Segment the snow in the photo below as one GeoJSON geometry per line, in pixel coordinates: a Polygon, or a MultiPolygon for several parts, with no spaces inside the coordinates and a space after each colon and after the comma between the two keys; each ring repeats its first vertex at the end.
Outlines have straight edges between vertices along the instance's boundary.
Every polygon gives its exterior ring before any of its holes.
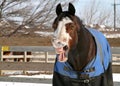
{"type": "Polygon", "coordinates": [[[105,28],[107,26],[103,25],[100,25],[101,28],[105,28]]]}
{"type": "Polygon", "coordinates": [[[52,79],[53,75],[51,74],[49,75],[42,74],[38,75],[33,75],[29,76],[25,75],[12,75],[8,77],[21,77],[24,78],[22,77],[27,78],[37,78],[48,79],[52,79]]]}
{"type": "MultiPolygon", "coordinates": [[[[33,83],[31,82],[32,83],[25,82],[27,83],[23,82],[6,82],[0,81],[0,86],[52,86],[51,82],[50,84],[44,83],[33,83]]],[[[24,78],[22,77],[27,78],[37,78],[48,79],[52,79],[53,75],[52,74],[50,75],[41,74],[39,75],[28,76],[26,75],[13,75],[9,77],[21,77],[24,78]]],[[[115,73],[114,72],[113,77],[114,82],[120,83],[120,73],[115,73]]],[[[120,86],[119,84],[118,86],[120,86]]]]}
{"type": "Polygon", "coordinates": [[[46,84],[40,83],[42,84],[34,83],[26,83],[14,82],[13,83],[9,82],[0,82],[0,86],[52,86],[52,84],[46,84]]]}
{"type": "Polygon", "coordinates": [[[38,34],[41,36],[52,36],[53,34],[53,32],[44,32],[40,31],[36,31],[33,33],[38,34]]]}
{"type": "Polygon", "coordinates": [[[116,73],[114,73],[113,76],[113,81],[116,82],[120,82],[120,74],[116,73]]]}
{"type": "Polygon", "coordinates": [[[107,38],[120,38],[120,34],[118,33],[112,34],[104,33],[104,36],[107,38]]]}

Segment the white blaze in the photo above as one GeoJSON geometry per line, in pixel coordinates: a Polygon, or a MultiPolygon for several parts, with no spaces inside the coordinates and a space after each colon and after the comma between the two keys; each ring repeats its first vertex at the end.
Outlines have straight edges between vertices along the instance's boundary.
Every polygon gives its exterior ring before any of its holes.
{"type": "Polygon", "coordinates": [[[69,23],[71,23],[73,22],[69,19],[71,18],[66,17],[63,19],[61,20],[63,21],[59,21],[58,26],[54,34],[54,35],[57,39],[61,39],[62,40],[64,38],[71,38],[67,32],[66,33],[66,29],[65,25],[69,23]]]}
{"type": "Polygon", "coordinates": [[[68,35],[70,34],[66,32],[66,26],[65,25],[69,23],[72,23],[72,20],[70,18],[67,17],[63,18],[60,22],[59,20],[58,26],[54,34],[55,40],[56,43],[54,43],[57,47],[59,45],[58,43],[57,45],[58,41],[63,45],[68,45],[69,39],[71,39],[70,35],[68,35]]]}

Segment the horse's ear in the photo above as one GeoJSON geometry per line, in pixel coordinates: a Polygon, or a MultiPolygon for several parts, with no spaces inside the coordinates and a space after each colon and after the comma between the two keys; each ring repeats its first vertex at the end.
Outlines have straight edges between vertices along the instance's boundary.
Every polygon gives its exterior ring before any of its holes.
{"type": "Polygon", "coordinates": [[[75,15],[75,10],[74,6],[70,3],[69,4],[68,12],[72,15],[75,15]]]}
{"type": "Polygon", "coordinates": [[[59,3],[56,8],[56,12],[57,16],[61,14],[62,12],[61,4],[59,3]]]}

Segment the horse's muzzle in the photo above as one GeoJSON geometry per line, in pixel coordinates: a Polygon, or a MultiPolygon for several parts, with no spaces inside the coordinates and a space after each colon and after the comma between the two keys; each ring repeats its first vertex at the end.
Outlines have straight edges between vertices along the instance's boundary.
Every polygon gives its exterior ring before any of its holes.
{"type": "Polygon", "coordinates": [[[54,48],[62,48],[63,47],[66,51],[67,47],[67,43],[61,41],[57,39],[54,39],[54,37],[51,41],[53,45],[54,48]]]}

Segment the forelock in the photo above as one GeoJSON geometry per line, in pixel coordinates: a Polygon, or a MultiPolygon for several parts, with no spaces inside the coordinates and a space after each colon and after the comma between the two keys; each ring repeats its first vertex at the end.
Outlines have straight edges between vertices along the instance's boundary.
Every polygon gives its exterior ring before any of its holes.
{"type": "Polygon", "coordinates": [[[72,23],[72,21],[69,17],[65,17],[61,20],[65,23],[63,24],[72,23]]]}

